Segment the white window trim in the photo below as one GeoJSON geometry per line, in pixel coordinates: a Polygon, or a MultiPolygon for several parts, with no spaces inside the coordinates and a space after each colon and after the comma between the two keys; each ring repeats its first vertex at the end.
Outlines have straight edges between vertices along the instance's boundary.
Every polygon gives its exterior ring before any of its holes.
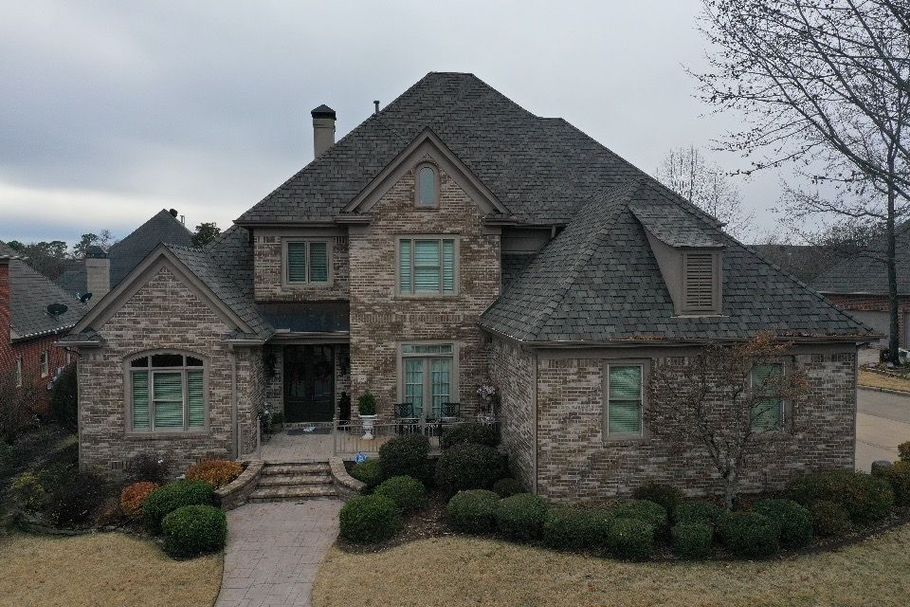
{"type": "Polygon", "coordinates": [[[609,443],[629,441],[640,441],[646,439],[648,435],[645,422],[648,403],[647,392],[650,370],[650,361],[642,359],[611,359],[603,365],[602,398],[603,405],[602,420],[602,434],[604,443],[609,443]],[[640,433],[609,433],[609,415],[610,405],[609,392],[610,366],[622,367],[637,366],[641,367],[641,382],[640,433]]]}
{"type": "MultiPolygon", "coordinates": [[[[779,398],[780,404],[780,427],[769,430],[763,430],[751,428],[753,422],[751,409],[749,414],[750,418],[750,428],[758,434],[763,434],[781,432],[786,428],[789,422],[790,412],[789,402],[783,398],[779,398]]],[[[764,366],[776,366],[780,367],[784,378],[788,373],[788,364],[784,361],[779,362],[772,362],[753,365],[749,372],[749,387],[750,391],[754,389],[754,372],[757,367],[764,366]]]]}
{"type": "Polygon", "coordinates": [[[124,359],[124,388],[126,408],[125,415],[125,435],[136,438],[152,438],[174,436],[187,436],[208,434],[210,426],[209,377],[209,358],[196,352],[177,350],[155,350],[131,355],[124,359]],[[170,428],[159,430],[154,429],[153,377],[156,372],[178,372],[182,373],[184,424],[183,429],[170,428]],[[149,372],[149,430],[137,430],[133,428],[132,376],[138,372],[149,372]],[[188,398],[187,371],[199,371],[203,371],[203,407],[204,411],[202,427],[188,427],[188,398]],[[162,354],[179,355],[193,357],[202,361],[202,367],[191,367],[184,365],[177,367],[151,367],[151,356],[162,354]],[[131,367],[132,361],[149,356],[149,367],[131,367]]]}
{"type": "Polygon", "coordinates": [[[395,291],[396,297],[404,299],[438,299],[459,297],[460,291],[460,236],[451,234],[416,234],[397,236],[395,242],[395,274],[396,278],[395,291]],[[413,286],[414,276],[414,242],[422,240],[438,240],[440,244],[440,288],[439,292],[406,293],[402,292],[401,285],[400,259],[401,247],[401,241],[412,240],[411,267],[411,280],[413,286]],[[453,293],[443,293],[442,243],[443,240],[452,240],[454,260],[453,273],[453,293]]]}
{"type": "Polygon", "coordinates": [[[427,161],[422,161],[415,167],[414,178],[414,205],[416,209],[423,210],[435,210],[440,208],[441,204],[441,180],[439,167],[435,164],[427,161]],[[433,170],[435,182],[436,202],[434,205],[424,205],[420,204],[420,186],[419,177],[421,170],[428,167],[433,170]]]}
{"type": "Polygon", "coordinates": [[[282,238],[281,265],[281,281],[282,287],[287,289],[302,288],[328,288],[333,286],[333,280],[334,276],[333,267],[334,254],[333,249],[333,238],[305,237],[288,237],[282,238]],[[306,263],[307,281],[289,281],[288,243],[306,243],[306,263]],[[310,247],[311,243],[325,243],[327,254],[327,281],[311,281],[309,276],[310,272],[310,247]]]}
{"type": "MultiPolygon", "coordinates": [[[[406,395],[405,378],[405,360],[414,358],[430,360],[435,359],[451,358],[452,362],[451,370],[449,402],[461,402],[460,366],[459,362],[460,354],[460,344],[454,341],[436,340],[434,341],[409,341],[400,343],[397,348],[398,397],[397,403],[405,402],[406,395]],[[428,346],[431,345],[452,345],[452,354],[418,353],[404,353],[404,346],[428,346]]],[[[424,396],[432,393],[431,374],[424,371],[424,396]]],[[[431,403],[425,402],[421,413],[420,422],[425,421],[431,409],[431,403]]]]}
{"type": "Polygon", "coordinates": [[[50,368],[49,351],[45,350],[40,353],[40,374],[41,378],[45,378],[49,376],[50,372],[50,368]]]}

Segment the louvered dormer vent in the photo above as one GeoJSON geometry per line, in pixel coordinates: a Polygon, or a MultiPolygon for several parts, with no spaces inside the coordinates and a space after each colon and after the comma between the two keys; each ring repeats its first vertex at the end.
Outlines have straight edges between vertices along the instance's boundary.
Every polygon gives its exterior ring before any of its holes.
{"type": "Polygon", "coordinates": [[[683,257],[683,314],[714,314],[719,313],[719,274],[718,270],[719,256],[716,252],[684,252],[683,257]]]}

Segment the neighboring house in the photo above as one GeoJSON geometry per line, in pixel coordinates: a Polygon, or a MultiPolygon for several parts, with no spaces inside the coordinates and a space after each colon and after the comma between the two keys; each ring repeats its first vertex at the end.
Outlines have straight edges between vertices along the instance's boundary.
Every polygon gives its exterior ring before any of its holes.
{"type": "Polygon", "coordinates": [[[127,236],[113,245],[106,251],[98,247],[91,247],[84,259],[72,260],[68,261],[64,271],[57,281],[61,288],[78,297],[88,293],[93,295],[87,302],[90,307],[98,301],[111,289],[115,287],[157,246],[162,242],[183,246],[192,246],[192,234],[176,216],[176,212],[171,212],[163,209],[127,236]]]}
{"type": "Polygon", "coordinates": [[[561,118],[536,117],[470,74],[431,73],[334,144],[335,113],[324,105],[313,111],[316,159],[246,212],[206,250],[161,244],[88,312],[65,342],[79,348],[81,466],[111,474],[142,453],[165,455],[183,466],[203,456],[242,457],[258,447],[257,411],[266,406],[283,412],[288,423],[330,422],[340,416],[341,393],[351,394],[357,421],[357,398],[368,390],[377,396],[380,422],[393,422],[395,403],[414,403],[422,422],[440,417],[444,402],[460,402],[460,416],[471,419],[479,407],[477,387],[491,380],[499,389],[502,438],[516,473],[531,489],[554,499],[567,500],[625,494],[648,480],[671,482],[692,492],[717,490],[719,480],[699,445],[667,444],[649,434],[648,376],[654,365],[673,365],[684,375],[689,357],[706,342],[747,340],[760,331],[772,331],[795,345],[782,365],[806,371],[811,383],[805,403],[778,403],[773,424],[798,420],[796,435],[766,447],[743,475],[745,488],[780,487],[793,473],[817,468],[854,466],[856,347],[871,331],[725,234],[717,222],[561,118]]]}
{"type": "Polygon", "coordinates": [[[85,310],[83,305],[44,276],[30,267],[18,253],[3,243],[0,243],[0,373],[3,389],[7,389],[7,383],[28,403],[34,403],[35,413],[48,414],[49,389],[54,379],[72,360],[72,354],[57,346],[57,340],[74,326],[85,310]],[[35,400],[21,396],[30,391],[35,400]]]}

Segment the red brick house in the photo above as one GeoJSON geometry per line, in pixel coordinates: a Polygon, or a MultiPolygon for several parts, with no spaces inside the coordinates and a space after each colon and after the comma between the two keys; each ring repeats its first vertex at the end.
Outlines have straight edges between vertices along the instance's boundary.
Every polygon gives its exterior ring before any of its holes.
{"type": "Polygon", "coordinates": [[[35,413],[48,414],[49,389],[55,377],[69,364],[75,360],[73,354],[56,345],[57,341],[74,326],[85,310],[83,305],[44,276],[31,268],[13,249],[0,242],[0,377],[20,394],[31,391],[36,395],[35,413]]]}
{"type": "Polygon", "coordinates": [[[82,318],[65,342],[80,349],[80,459],[82,467],[113,475],[141,453],[173,459],[177,470],[202,457],[250,457],[259,445],[258,413],[267,407],[282,412],[295,431],[336,423],[350,394],[356,423],[358,397],[369,391],[376,396],[379,421],[392,427],[405,409],[411,424],[427,430],[451,415],[473,420],[482,406],[477,388],[491,380],[500,389],[502,438],[517,476],[536,493],[561,501],[626,494],[648,479],[674,483],[694,494],[716,491],[720,485],[702,446],[667,444],[648,430],[655,423],[647,399],[650,369],[667,364],[683,373],[693,352],[705,343],[743,341],[768,330],[794,346],[779,370],[800,369],[811,379],[806,403],[777,402],[768,409],[767,428],[799,427],[742,474],[745,488],[778,488],[795,474],[817,468],[854,466],[857,347],[872,331],[723,232],[719,223],[563,119],[535,116],[471,74],[430,73],[336,143],[334,111],[323,105],[312,111],[316,158],[237,219],[234,225],[205,249],[160,244],[82,318]]]}

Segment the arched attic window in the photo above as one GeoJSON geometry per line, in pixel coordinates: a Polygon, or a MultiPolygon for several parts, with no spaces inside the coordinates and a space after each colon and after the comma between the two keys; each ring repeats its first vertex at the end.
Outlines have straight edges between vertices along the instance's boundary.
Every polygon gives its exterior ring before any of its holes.
{"type": "Polygon", "coordinates": [[[440,189],[438,169],[434,165],[425,163],[418,166],[416,173],[415,203],[418,208],[435,208],[439,206],[440,189]]]}
{"type": "Polygon", "coordinates": [[[202,431],[206,426],[208,414],[206,397],[207,391],[206,367],[203,358],[194,354],[169,351],[143,354],[129,358],[126,365],[127,405],[128,431],[137,433],[202,431]]]}

